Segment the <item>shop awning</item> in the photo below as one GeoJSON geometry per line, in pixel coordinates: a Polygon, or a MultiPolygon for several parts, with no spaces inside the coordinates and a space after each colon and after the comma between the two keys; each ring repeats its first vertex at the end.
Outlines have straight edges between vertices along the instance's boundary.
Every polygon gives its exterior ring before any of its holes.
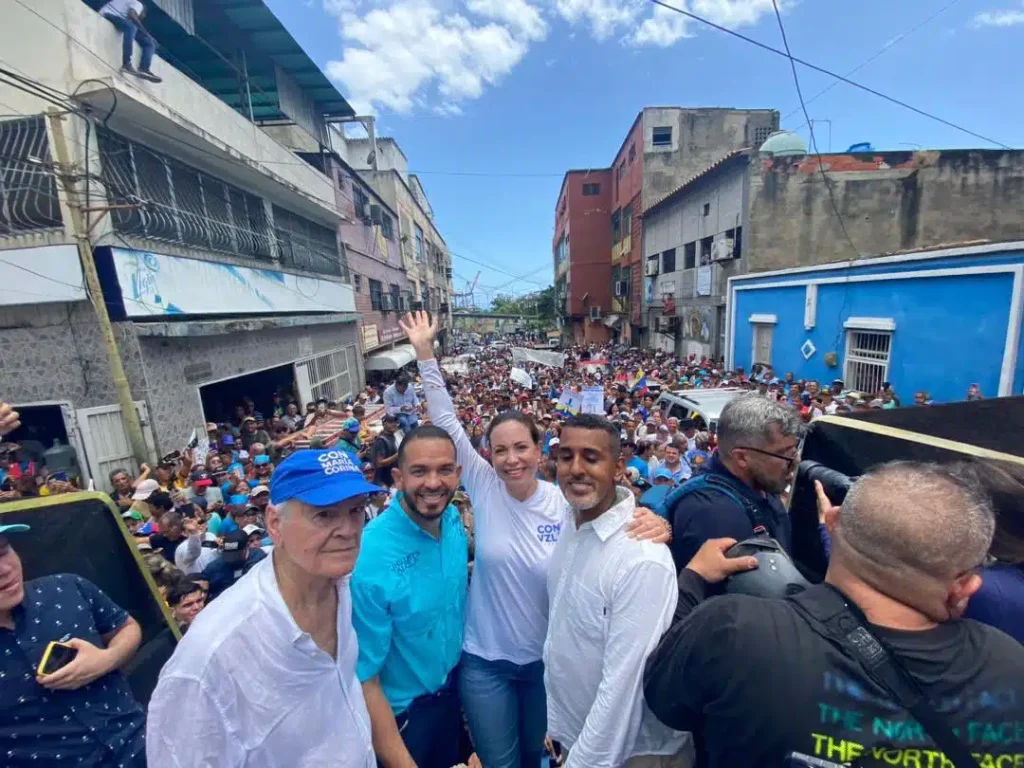
{"type": "Polygon", "coordinates": [[[416,355],[413,346],[409,344],[398,345],[393,349],[374,353],[367,357],[365,369],[369,371],[396,371],[415,360],[416,355]]]}

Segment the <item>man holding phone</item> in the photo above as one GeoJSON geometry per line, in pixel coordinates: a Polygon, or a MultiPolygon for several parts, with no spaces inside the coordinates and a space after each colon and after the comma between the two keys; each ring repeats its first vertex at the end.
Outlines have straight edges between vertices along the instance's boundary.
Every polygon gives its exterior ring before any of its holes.
{"type": "Polygon", "coordinates": [[[22,564],[9,539],[29,533],[29,525],[0,525],[0,691],[0,755],[5,755],[4,765],[18,765],[34,761],[47,766],[98,765],[145,766],[144,714],[119,669],[132,657],[142,638],[139,625],[94,584],[74,574],[49,575],[24,583],[22,564]]]}

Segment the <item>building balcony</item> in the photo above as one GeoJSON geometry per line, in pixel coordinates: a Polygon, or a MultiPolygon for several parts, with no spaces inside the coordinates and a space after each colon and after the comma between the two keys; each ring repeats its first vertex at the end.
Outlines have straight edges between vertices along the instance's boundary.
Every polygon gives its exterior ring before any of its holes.
{"type": "MultiPolygon", "coordinates": [[[[107,127],[129,138],[165,152],[322,223],[336,224],[338,216],[331,180],[294,155],[212,91],[199,84],[203,77],[192,71],[193,78],[158,57],[153,68],[164,80],[158,84],[120,73],[121,36],[113,25],[80,0],[32,0],[30,8],[17,3],[10,4],[0,29],[0,46],[9,65],[65,95],[74,92],[77,99],[91,108],[107,127]]],[[[39,114],[48,106],[36,98],[12,89],[2,100],[25,114],[39,114]]],[[[83,160],[85,139],[72,131],[71,142],[78,145],[74,160],[83,160]]],[[[186,54],[181,51],[167,55],[180,65],[186,54]]],[[[170,43],[160,39],[162,53],[170,43]]]]}

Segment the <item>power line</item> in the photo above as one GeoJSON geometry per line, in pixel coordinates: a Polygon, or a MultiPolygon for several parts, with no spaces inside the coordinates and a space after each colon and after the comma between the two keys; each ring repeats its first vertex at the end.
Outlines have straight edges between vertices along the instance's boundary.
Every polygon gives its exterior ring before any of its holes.
{"type": "Polygon", "coordinates": [[[1014,149],[1006,144],[971,130],[891,96],[852,80],[844,76],[799,58],[793,57],[783,51],[713,22],[689,11],[668,4],[662,0],[649,0],[654,4],[680,14],[777,55],[785,57],[807,68],[829,76],[849,85],[966,134],[1007,150],[1014,149]]]}
{"type": "Polygon", "coordinates": [[[801,88],[794,58],[792,57],[780,11],[776,0],[772,0],[774,10],[787,56],[789,61],[796,90],[805,118],[808,121],[811,143],[818,165],[832,208],[839,223],[842,233],[853,250],[855,256],[860,254],[850,236],[835,199],[833,190],[816,143],[813,126],[808,115],[801,88]]]}
{"type": "MultiPolygon", "coordinates": [[[[871,56],[843,75],[848,78],[874,61],[888,51],[959,3],[961,0],[952,0],[920,22],[906,31],[894,37],[871,56]]],[[[834,81],[810,98],[806,100],[805,105],[809,105],[841,83],[840,79],[834,81]]],[[[802,111],[799,106],[781,118],[785,120],[802,111]]],[[[799,131],[803,125],[797,127],[794,131],[799,131]]]]}
{"type": "MultiPolygon", "coordinates": [[[[850,236],[844,220],[836,202],[834,193],[817,146],[813,123],[809,117],[803,96],[794,59],[792,56],[777,0],[772,0],[773,7],[782,39],[790,65],[797,94],[803,113],[809,129],[811,144],[831,205],[843,234],[853,251],[855,260],[860,257],[860,253],[850,236]]],[[[852,269],[847,271],[847,279],[844,288],[843,302],[839,311],[840,320],[845,312],[849,295],[849,279],[852,273],[852,269]]],[[[841,335],[842,322],[837,325],[837,334],[833,346],[837,348],[841,335]]]]}

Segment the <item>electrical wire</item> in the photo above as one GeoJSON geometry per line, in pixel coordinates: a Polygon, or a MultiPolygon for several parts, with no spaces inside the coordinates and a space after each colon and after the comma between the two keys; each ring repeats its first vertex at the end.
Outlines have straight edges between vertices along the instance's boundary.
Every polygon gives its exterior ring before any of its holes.
{"type": "MultiPolygon", "coordinates": [[[[835,199],[834,191],[826,172],[823,161],[818,149],[813,126],[808,114],[794,60],[792,56],[777,0],[771,0],[782,39],[789,61],[798,98],[809,129],[811,144],[831,205],[843,234],[853,251],[854,257],[850,263],[850,267],[861,255],[850,236],[843,218],[835,199]]],[[[849,296],[850,279],[852,270],[848,268],[844,283],[843,300],[839,310],[840,320],[845,313],[849,296]]],[[[842,325],[840,321],[837,326],[837,334],[832,346],[837,349],[842,333],[842,325]]]]}
{"type": "Polygon", "coordinates": [[[724,33],[742,40],[777,55],[789,58],[792,64],[797,64],[826,75],[846,84],[961,132],[1004,149],[1013,150],[1009,145],[976,132],[879,91],[852,80],[842,75],[799,58],[793,57],[783,51],[713,22],[689,11],[670,5],[662,0],[650,0],[651,3],[690,18],[724,33]]]}
{"type": "MultiPolygon", "coordinates": [[[[844,74],[847,79],[874,61],[891,49],[959,3],[962,0],[952,0],[920,22],[904,32],[897,35],[884,45],[871,56],[844,74]]],[[[809,105],[841,83],[841,80],[836,80],[805,101],[804,106],[809,105]]],[[[799,106],[782,117],[783,121],[801,112],[801,107],[799,106]]],[[[801,130],[805,125],[801,125],[794,129],[794,133],[801,130]]]]}

